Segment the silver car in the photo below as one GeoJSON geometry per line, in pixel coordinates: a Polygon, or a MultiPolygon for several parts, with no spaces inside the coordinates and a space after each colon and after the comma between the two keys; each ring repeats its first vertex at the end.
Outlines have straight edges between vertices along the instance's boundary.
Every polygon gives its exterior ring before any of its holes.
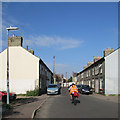
{"type": "Polygon", "coordinates": [[[57,94],[56,95],[60,93],[60,89],[57,84],[49,84],[47,88],[47,95],[53,94],[57,94]]]}

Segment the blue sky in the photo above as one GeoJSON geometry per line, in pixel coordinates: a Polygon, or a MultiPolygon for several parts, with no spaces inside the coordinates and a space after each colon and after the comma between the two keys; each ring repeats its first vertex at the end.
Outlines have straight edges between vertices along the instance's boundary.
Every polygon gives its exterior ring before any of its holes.
{"type": "Polygon", "coordinates": [[[3,28],[2,37],[3,41],[2,43],[3,47],[2,50],[6,49],[7,44],[6,31],[6,27],[13,26],[18,26],[20,30],[9,33],[10,37],[13,33],[18,36],[23,36],[24,40],[23,42],[23,46],[25,49],[27,45],[34,50],[35,55],[40,57],[47,65],[53,71],[53,56],[55,56],[55,67],[56,73],[61,73],[65,75],[66,71],[68,76],[72,75],[72,71],[76,72],[80,72],[85,64],[86,66],[88,61],[93,61],[93,56],[99,56],[103,57],[103,51],[107,48],[111,48],[118,49],[118,3],[116,2],[60,2],[55,3],[53,2],[19,2],[7,2],[2,4],[2,22],[3,28]]]}

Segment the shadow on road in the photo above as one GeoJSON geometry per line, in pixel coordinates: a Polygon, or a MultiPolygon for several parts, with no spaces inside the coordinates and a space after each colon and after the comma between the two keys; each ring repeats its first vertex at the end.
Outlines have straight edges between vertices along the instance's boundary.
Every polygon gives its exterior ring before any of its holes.
{"type": "Polygon", "coordinates": [[[80,100],[76,99],[78,100],[76,100],[73,102],[71,103],[75,105],[76,105],[80,103],[80,100]]]}
{"type": "Polygon", "coordinates": [[[76,100],[76,103],[80,103],[80,100],[76,100]]]}

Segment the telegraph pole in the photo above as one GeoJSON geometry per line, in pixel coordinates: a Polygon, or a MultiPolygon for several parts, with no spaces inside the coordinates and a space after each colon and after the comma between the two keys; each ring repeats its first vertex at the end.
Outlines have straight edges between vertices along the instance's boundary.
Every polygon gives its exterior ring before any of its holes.
{"type": "Polygon", "coordinates": [[[66,73],[66,81],[67,79],[67,71],[66,73]]]}
{"type": "Polygon", "coordinates": [[[55,80],[55,56],[53,56],[53,75],[54,85],[56,81],[55,80]]]}
{"type": "Polygon", "coordinates": [[[66,88],[67,86],[67,71],[66,73],[66,88]]]}

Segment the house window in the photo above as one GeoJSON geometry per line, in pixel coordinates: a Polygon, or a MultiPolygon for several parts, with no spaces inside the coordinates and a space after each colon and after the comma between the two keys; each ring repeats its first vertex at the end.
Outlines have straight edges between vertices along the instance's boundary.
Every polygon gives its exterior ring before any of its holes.
{"type": "Polygon", "coordinates": [[[82,84],[84,84],[84,81],[82,81],[82,84]]]}
{"type": "Polygon", "coordinates": [[[81,74],[81,78],[84,78],[83,73],[81,74]]]}
{"type": "Polygon", "coordinates": [[[94,78],[92,81],[92,88],[94,88],[94,78]]]}
{"type": "Polygon", "coordinates": [[[102,68],[100,68],[100,73],[102,73],[102,68]]]}
{"type": "Polygon", "coordinates": [[[103,87],[103,79],[101,77],[100,82],[100,88],[102,91],[103,87]]]}
{"type": "Polygon", "coordinates": [[[80,75],[78,75],[77,78],[78,82],[80,79],[80,75]]]}
{"type": "Polygon", "coordinates": [[[94,67],[92,70],[92,75],[94,75],[94,67]]]}
{"type": "Polygon", "coordinates": [[[102,73],[102,64],[99,64],[99,72],[102,73]]]}
{"type": "Polygon", "coordinates": [[[96,76],[99,72],[99,67],[97,65],[95,68],[95,74],[96,76]]]}
{"type": "Polygon", "coordinates": [[[86,77],[88,77],[88,70],[86,73],[86,77]]]}
{"type": "Polygon", "coordinates": [[[88,76],[90,76],[90,69],[89,72],[88,76]]]}
{"type": "Polygon", "coordinates": [[[89,85],[91,88],[91,81],[89,79],[89,85]]]}

